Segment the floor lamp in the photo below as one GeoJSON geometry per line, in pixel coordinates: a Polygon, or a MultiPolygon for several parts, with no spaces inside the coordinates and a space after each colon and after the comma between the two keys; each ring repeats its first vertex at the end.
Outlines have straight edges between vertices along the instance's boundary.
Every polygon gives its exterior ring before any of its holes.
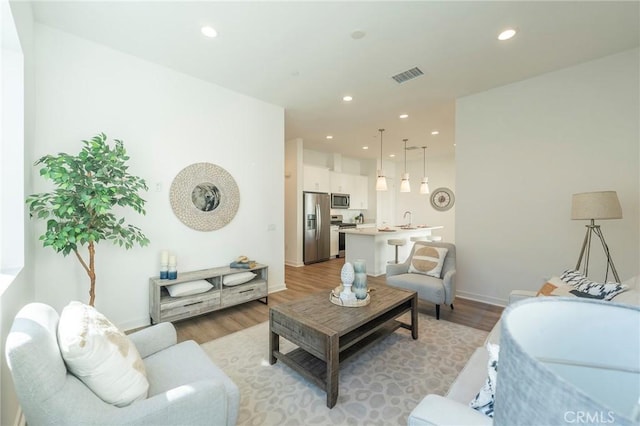
{"type": "Polygon", "coordinates": [[[590,220],[589,224],[585,225],[587,229],[581,251],[575,269],[579,270],[584,256],[585,261],[583,274],[587,276],[592,235],[595,234],[601,241],[607,260],[607,266],[605,278],[606,283],[610,266],[616,282],[621,282],[616,270],[607,245],[599,225],[594,224],[596,219],[622,219],[622,212],[616,191],[601,191],[599,192],[592,192],[573,194],[572,199],[572,205],[571,220],[590,220]]]}

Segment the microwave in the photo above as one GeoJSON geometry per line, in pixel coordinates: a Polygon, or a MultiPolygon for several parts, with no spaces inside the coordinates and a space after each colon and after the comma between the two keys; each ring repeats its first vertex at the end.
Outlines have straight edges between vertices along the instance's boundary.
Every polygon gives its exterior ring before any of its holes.
{"type": "Polygon", "coordinates": [[[346,194],[332,193],[331,196],[331,208],[336,209],[348,209],[350,205],[350,195],[346,194]]]}

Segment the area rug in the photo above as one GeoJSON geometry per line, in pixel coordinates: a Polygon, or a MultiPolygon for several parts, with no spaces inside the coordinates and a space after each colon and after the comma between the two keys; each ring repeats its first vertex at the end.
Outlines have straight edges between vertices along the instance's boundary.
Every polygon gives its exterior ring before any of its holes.
{"type": "MultiPolygon", "coordinates": [[[[486,332],[419,314],[419,340],[413,340],[409,330],[400,329],[373,346],[354,356],[340,366],[338,403],[330,410],[326,405],[326,394],[313,384],[282,363],[269,364],[269,328],[267,322],[203,344],[203,348],[211,358],[239,386],[241,398],[238,425],[264,426],[333,425],[406,425],[411,410],[429,393],[444,395],[475,349],[483,344],[486,332]]],[[[281,338],[281,351],[287,352],[296,346],[281,338]]]]}

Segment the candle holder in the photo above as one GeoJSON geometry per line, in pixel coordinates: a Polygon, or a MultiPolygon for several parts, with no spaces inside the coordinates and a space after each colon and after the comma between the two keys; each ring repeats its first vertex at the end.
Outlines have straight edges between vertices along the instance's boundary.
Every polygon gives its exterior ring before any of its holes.
{"type": "Polygon", "coordinates": [[[177,279],[177,262],[176,257],[175,255],[171,255],[170,257],[169,255],[168,274],[168,278],[169,280],[173,280],[177,279]]]}
{"type": "Polygon", "coordinates": [[[167,250],[163,250],[162,252],[161,250],[160,263],[160,279],[168,279],[168,269],[169,257],[169,253],[167,250]]]}

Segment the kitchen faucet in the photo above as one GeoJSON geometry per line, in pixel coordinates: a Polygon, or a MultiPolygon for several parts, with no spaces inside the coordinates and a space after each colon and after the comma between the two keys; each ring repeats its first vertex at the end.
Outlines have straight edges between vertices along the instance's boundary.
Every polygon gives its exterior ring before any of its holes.
{"type": "Polygon", "coordinates": [[[411,211],[405,211],[404,216],[403,214],[403,219],[406,218],[407,214],[409,215],[409,222],[404,226],[409,227],[411,226],[411,218],[412,214],[411,211]]]}

